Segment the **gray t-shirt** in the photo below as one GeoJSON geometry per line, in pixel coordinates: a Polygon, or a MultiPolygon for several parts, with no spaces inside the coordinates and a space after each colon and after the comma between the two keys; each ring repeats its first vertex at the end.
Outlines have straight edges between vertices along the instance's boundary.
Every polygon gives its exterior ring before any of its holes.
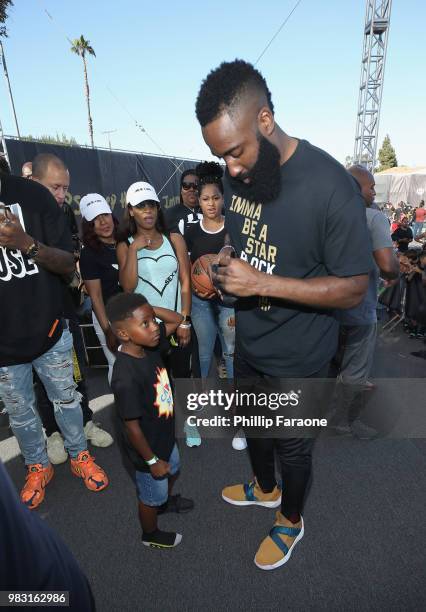
{"type": "MultiPolygon", "coordinates": [[[[369,274],[369,283],[367,292],[362,302],[356,307],[349,309],[336,311],[336,317],[342,325],[367,325],[374,324],[377,320],[376,310],[377,304],[377,294],[379,275],[379,268],[375,265],[374,269],[369,274]]],[[[373,252],[384,248],[392,248],[393,244],[391,239],[389,223],[386,216],[379,210],[370,208],[366,208],[366,212],[367,226],[370,234],[371,242],[371,247],[373,252]]]]}

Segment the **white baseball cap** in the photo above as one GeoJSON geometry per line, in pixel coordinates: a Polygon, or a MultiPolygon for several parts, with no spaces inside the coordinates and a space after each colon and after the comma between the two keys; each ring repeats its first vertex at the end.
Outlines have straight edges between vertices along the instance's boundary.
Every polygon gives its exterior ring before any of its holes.
{"type": "Polygon", "coordinates": [[[135,206],[145,201],[155,201],[160,203],[160,201],[155,190],[149,183],[140,181],[134,183],[128,188],[126,196],[126,203],[132,205],[130,206],[135,206]]]}
{"type": "Polygon", "coordinates": [[[101,214],[111,214],[112,212],[110,207],[105,199],[102,195],[96,193],[88,194],[81,198],[79,206],[80,206],[80,211],[83,218],[90,222],[91,221],[101,214]]]}

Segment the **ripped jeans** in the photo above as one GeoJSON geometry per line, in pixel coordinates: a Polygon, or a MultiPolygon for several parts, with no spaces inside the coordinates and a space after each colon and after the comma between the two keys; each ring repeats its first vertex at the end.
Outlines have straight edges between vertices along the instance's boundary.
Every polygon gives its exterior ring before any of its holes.
{"type": "Polygon", "coordinates": [[[209,373],[217,334],[219,335],[228,378],[233,378],[233,365],[235,341],[235,316],[233,308],[226,307],[218,300],[209,300],[201,299],[192,294],[192,308],[191,315],[192,321],[198,341],[201,377],[206,378],[209,373]]]}
{"type": "Polygon", "coordinates": [[[36,408],[32,368],[37,372],[54,407],[54,415],[65,441],[65,447],[71,457],[75,459],[80,452],[88,448],[83,429],[83,420],[80,399],[73,377],[72,346],[73,342],[70,332],[66,329],[57,343],[48,351],[30,363],[0,367],[0,394],[9,417],[11,428],[17,440],[26,465],[41,464],[45,467],[49,464],[41,420],[36,408]]]}

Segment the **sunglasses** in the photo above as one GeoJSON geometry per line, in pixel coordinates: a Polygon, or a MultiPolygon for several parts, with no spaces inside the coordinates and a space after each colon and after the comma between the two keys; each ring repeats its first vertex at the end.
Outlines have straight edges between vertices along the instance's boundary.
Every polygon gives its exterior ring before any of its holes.
{"type": "Polygon", "coordinates": [[[190,190],[191,188],[196,191],[198,191],[198,184],[193,182],[183,182],[182,185],[182,189],[186,191],[190,190]]]}
{"type": "Polygon", "coordinates": [[[152,209],[157,208],[158,204],[157,202],[151,201],[147,200],[149,201],[144,201],[135,205],[135,208],[141,210],[145,208],[149,208],[152,209]]]}

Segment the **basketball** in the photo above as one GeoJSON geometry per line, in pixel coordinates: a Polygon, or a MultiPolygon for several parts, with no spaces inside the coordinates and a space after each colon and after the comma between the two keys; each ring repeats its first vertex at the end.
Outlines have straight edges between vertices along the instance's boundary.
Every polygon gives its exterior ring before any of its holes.
{"type": "Polygon", "coordinates": [[[217,294],[214,286],[210,278],[209,272],[211,264],[218,256],[214,254],[207,254],[200,257],[193,263],[191,271],[191,278],[192,288],[195,294],[200,295],[200,294],[206,299],[211,299],[217,294]]]}

